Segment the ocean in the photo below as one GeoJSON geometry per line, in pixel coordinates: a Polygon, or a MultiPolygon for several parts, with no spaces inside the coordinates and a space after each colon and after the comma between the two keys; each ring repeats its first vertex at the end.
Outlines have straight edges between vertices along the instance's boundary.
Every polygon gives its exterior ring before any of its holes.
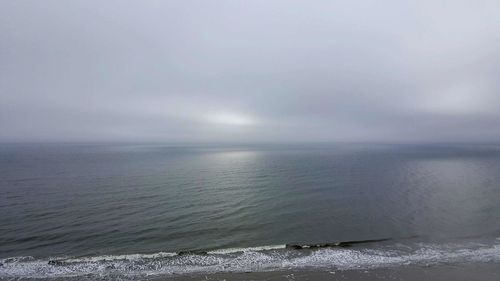
{"type": "Polygon", "coordinates": [[[352,144],[217,145],[103,144],[1,144],[0,149],[0,278],[68,278],[131,279],[201,273],[254,272],[315,269],[334,270],[364,269],[418,265],[424,266],[455,263],[500,263],[500,146],[444,144],[424,145],[352,144]]]}

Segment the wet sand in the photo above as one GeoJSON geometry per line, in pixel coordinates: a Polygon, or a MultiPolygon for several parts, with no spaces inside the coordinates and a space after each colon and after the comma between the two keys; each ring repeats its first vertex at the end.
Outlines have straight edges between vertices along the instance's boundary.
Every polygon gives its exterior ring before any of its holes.
{"type": "Polygon", "coordinates": [[[228,281],[232,280],[241,281],[259,280],[280,281],[304,280],[319,281],[325,280],[352,281],[380,281],[384,280],[419,281],[500,281],[500,264],[492,263],[482,263],[480,264],[462,264],[431,266],[426,267],[422,266],[405,266],[389,268],[382,268],[366,270],[343,270],[339,271],[329,270],[325,270],[321,271],[315,270],[263,272],[204,274],[185,276],[171,276],[151,279],[154,280],[175,280],[186,281],[197,280],[228,281]]]}

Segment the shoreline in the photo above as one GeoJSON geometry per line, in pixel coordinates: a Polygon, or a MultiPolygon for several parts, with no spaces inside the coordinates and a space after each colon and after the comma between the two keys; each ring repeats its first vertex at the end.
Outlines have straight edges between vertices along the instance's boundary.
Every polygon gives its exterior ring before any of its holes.
{"type": "Polygon", "coordinates": [[[33,257],[22,257],[0,260],[0,280],[126,280],[179,280],[183,281],[198,280],[363,280],[444,280],[477,280],[481,281],[500,280],[500,250],[497,237],[488,243],[484,240],[480,243],[469,241],[458,244],[449,243],[441,244],[426,244],[418,243],[374,245],[370,247],[301,248],[297,250],[283,245],[252,247],[242,251],[240,247],[198,254],[186,253],[174,253],[161,252],[149,254],[109,255],[75,258],[34,259],[33,257]]]}
{"type": "Polygon", "coordinates": [[[263,272],[214,273],[206,274],[175,275],[146,278],[146,280],[159,281],[177,280],[182,281],[207,280],[217,281],[230,280],[240,281],[253,280],[283,281],[300,280],[320,281],[324,280],[353,281],[378,281],[387,280],[396,281],[396,280],[407,281],[496,281],[500,280],[500,263],[461,263],[459,264],[449,264],[426,266],[406,266],[366,269],[333,270],[333,269],[290,270],[263,272]]]}
{"type": "Polygon", "coordinates": [[[316,281],[332,280],[330,281],[496,281],[500,280],[500,263],[487,262],[485,263],[467,263],[445,264],[426,266],[405,265],[390,267],[383,267],[368,269],[346,269],[342,270],[322,268],[322,269],[283,270],[264,272],[240,272],[206,273],[151,275],[147,276],[143,275],[107,276],[91,275],[68,277],[42,278],[0,278],[0,280],[67,281],[72,281],[81,280],[85,281],[98,280],[125,280],[172,281],[193,281],[197,280],[214,281],[291,281],[299,280],[316,281]]]}

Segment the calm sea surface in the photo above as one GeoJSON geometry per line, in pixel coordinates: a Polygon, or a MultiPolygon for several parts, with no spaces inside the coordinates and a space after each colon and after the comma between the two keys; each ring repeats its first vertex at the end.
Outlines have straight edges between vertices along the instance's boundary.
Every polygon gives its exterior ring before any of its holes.
{"type": "Polygon", "coordinates": [[[500,262],[500,185],[500,146],[435,145],[431,146],[385,145],[341,145],[180,146],[152,145],[4,145],[0,145],[0,277],[61,277],[98,272],[102,275],[172,273],[196,271],[253,270],[272,270],[287,267],[316,266],[367,266],[417,262],[435,262],[460,259],[464,261],[476,259],[492,262],[500,262]],[[285,249],[285,244],[300,245],[344,241],[382,239],[391,239],[378,243],[357,244],[350,248],[323,248],[305,251],[285,249]],[[176,255],[179,251],[204,251],[196,254],[176,255]]]}

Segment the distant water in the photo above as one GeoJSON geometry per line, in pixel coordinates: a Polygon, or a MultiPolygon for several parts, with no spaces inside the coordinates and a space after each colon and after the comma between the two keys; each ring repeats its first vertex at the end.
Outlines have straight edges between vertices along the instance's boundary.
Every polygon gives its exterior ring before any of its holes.
{"type": "Polygon", "coordinates": [[[500,146],[435,145],[431,146],[385,145],[343,145],[177,146],[149,145],[5,145],[0,145],[0,277],[54,277],[77,276],[140,276],[152,274],[261,270],[313,267],[354,268],[461,261],[500,262],[500,146]],[[345,244],[352,247],[326,247],[299,249],[285,244],[308,245],[358,240],[387,239],[381,242],[345,244]]]}

